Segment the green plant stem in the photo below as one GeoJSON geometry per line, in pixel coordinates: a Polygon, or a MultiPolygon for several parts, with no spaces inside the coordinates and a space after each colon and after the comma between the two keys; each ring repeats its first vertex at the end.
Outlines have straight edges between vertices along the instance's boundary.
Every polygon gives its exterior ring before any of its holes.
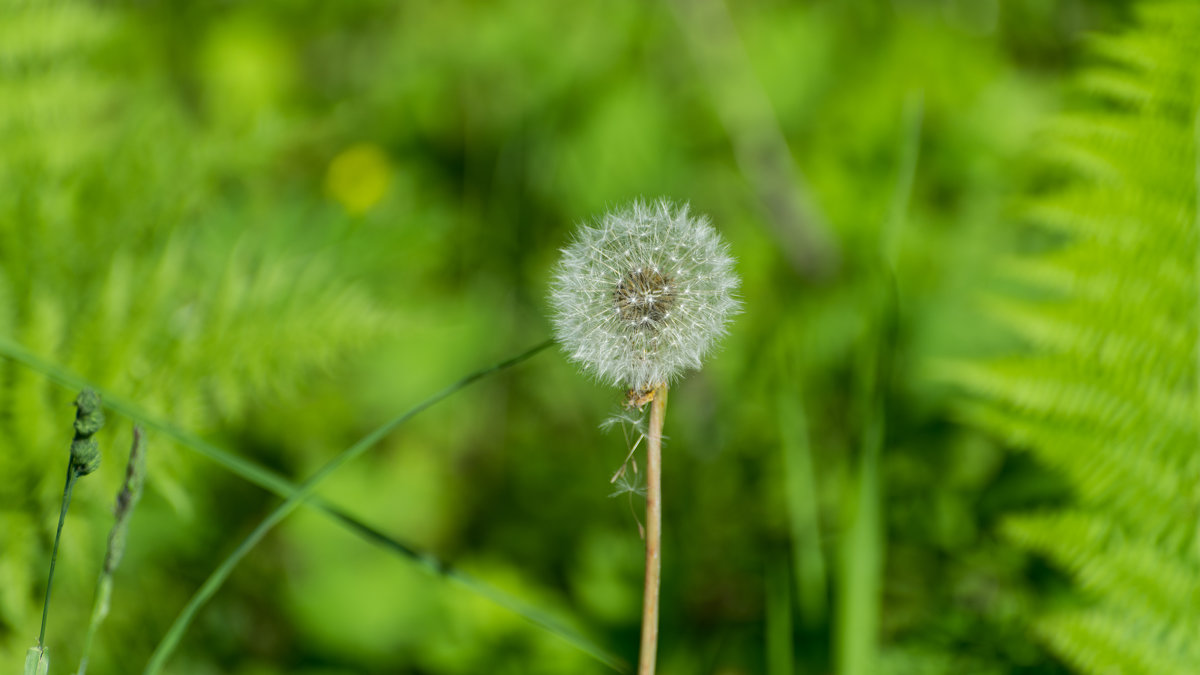
{"type": "Polygon", "coordinates": [[[816,477],[805,407],[799,391],[791,383],[781,386],[777,400],[777,416],[780,429],[785,502],[791,531],[792,563],[801,619],[806,626],[813,627],[821,625],[826,615],[827,574],[822,548],[816,477]]]}
{"type": "Polygon", "coordinates": [[[472,374],[449,386],[379,427],[352,446],[334,457],[303,483],[264,519],[212,573],[183,609],[155,649],[145,670],[145,675],[154,675],[160,671],[200,608],[216,593],[242,558],[262,540],[269,531],[309,498],[320,483],[345,463],[357,457],[384,438],[393,430],[416,415],[486,375],[519,362],[544,347],[539,346],[525,353],[484,370],[472,374]]]}
{"type": "Polygon", "coordinates": [[[766,662],[768,675],[793,675],[795,658],[794,651],[791,591],[789,581],[789,571],[785,555],[778,555],[769,561],[765,582],[766,662]]]}
{"type": "Polygon", "coordinates": [[[706,86],[716,113],[729,138],[738,168],[754,188],[758,201],[768,216],[764,221],[796,271],[810,279],[827,279],[841,266],[841,254],[831,228],[794,160],[771,101],[757,74],[727,2],[723,0],[673,0],[667,3],[681,28],[701,82],[706,86]]]}
{"type": "Polygon", "coordinates": [[[132,512],[140,498],[145,474],[145,461],[142,429],[135,424],[132,434],[133,438],[125,478],[116,500],[114,525],[109,535],[107,550],[98,580],[92,613],[84,639],[77,675],[85,675],[92,643],[99,626],[109,614],[114,572],[122,557],[132,512]]]}
{"type": "MultiPolygon", "coordinates": [[[[1200,108],[1198,108],[1193,122],[1193,150],[1194,158],[1193,175],[1195,191],[1195,205],[1193,225],[1196,231],[1200,231],[1200,108]]],[[[1200,340],[1196,341],[1193,367],[1195,372],[1195,397],[1196,405],[1200,407],[1200,340]]],[[[1200,280],[1200,246],[1194,252],[1193,260],[1194,264],[1193,272],[1200,280]]],[[[1200,321],[1200,305],[1197,310],[1197,321],[1200,321]]]]}
{"type": "MultiPolygon", "coordinates": [[[[456,582],[473,593],[480,595],[555,635],[616,671],[625,672],[628,666],[622,660],[545,612],[501,591],[455,567],[437,556],[409,545],[354,516],[341,508],[318,497],[312,497],[305,503],[362,538],[416,564],[427,572],[456,582]]],[[[130,401],[70,371],[35,354],[16,342],[0,336],[0,355],[44,375],[53,382],[70,389],[92,388],[102,395],[108,408],[208,458],[235,475],[285,498],[295,494],[298,488],[286,478],[209,442],[140,408],[130,401]]],[[[464,381],[465,385],[495,372],[515,366],[553,345],[553,340],[547,340],[516,356],[472,374],[464,381]]]]}
{"type": "Polygon", "coordinates": [[[50,562],[48,578],[38,642],[38,646],[44,649],[45,645],[45,636],[52,584],[61,535],[70,501],[74,484],[78,477],[76,470],[68,463],[66,480],[60,514],[50,562]]]}
{"type": "Polygon", "coordinates": [[[884,431],[881,406],[873,410],[867,429],[856,483],[852,489],[853,501],[847,504],[847,525],[840,548],[839,609],[835,634],[837,641],[837,672],[841,675],[872,675],[876,673],[880,611],[882,572],[884,561],[884,536],[881,510],[883,486],[879,471],[884,431]]]}
{"type": "Polygon", "coordinates": [[[659,603],[661,572],[661,532],[662,510],[661,479],[661,453],[662,431],[667,401],[667,384],[662,384],[655,389],[650,415],[647,443],[647,467],[646,471],[647,489],[645,553],[645,573],[641,638],[638,675],[653,675],[655,671],[659,621],[659,603]]]}
{"type": "Polygon", "coordinates": [[[883,295],[863,358],[863,405],[865,426],[857,479],[845,508],[846,531],[840,547],[839,612],[835,629],[837,672],[841,675],[874,675],[878,670],[881,603],[887,541],[883,513],[885,487],[881,467],[886,434],[887,414],[886,397],[892,383],[899,328],[899,288],[896,270],[901,240],[911,198],[919,156],[923,111],[923,93],[911,92],[905,102],[900,164],[888,219],[881,232],[880,243],[883,295]]]}
{"type": "Polygon", "coordinates": [[[112,587],[112,577],[110,573],[102,572],[98,584],[91,618],[85,635],[79,667],[76,675],[85,675],[91,646],[96,631],[108,614],[110,604],[112,587]]]}

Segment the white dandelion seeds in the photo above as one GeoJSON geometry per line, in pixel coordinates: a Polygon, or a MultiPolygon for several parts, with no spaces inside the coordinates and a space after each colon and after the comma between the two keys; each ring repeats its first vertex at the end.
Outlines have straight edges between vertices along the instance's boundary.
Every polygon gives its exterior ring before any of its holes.
{"type": "Polygon", "coordinates": [[[551,291],[556,338],[570,358],[599,380],[639,391],[669,383],[684,371],[698,368],[741,305],[734,295],[739,283],[726,245],[704,216],[690,216],[688,207],[661,200],[651,203],[638,201],[604,215],[594,224],[580,227],[558,265],[551,291]]]}

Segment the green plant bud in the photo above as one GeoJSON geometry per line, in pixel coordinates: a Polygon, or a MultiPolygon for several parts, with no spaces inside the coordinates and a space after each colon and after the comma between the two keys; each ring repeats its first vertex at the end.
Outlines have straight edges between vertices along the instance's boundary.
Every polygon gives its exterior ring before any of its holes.
{"type": "Polygon", "coordinates": [[[101,454],[97,441],[92,438],[77,438],[71,443],[71,467],[79,477],[85,476],[93,472],[101,465],[101,454]]]}
{"type": "Polygon", "coordinates": [[[90,389],[84,389],[79,395],[75,402],[77,410],[74,426],[77,435],[86,437],[94,434],[104,425],[105,419],[99,394],[90,389]]]}

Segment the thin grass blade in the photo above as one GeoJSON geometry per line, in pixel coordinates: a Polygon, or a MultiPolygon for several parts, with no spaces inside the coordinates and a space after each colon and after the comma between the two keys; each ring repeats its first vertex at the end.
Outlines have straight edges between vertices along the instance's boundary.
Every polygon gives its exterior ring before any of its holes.
{"type": "MultiPolygon", "coordinates": [[[[0,355],[42,374],[60,386],[74,390],[89,387],[100,393],[109,409],[206,457],[245,480],[285,498],[297,493],[298,487],[285,478],[242,457],[223,449],[144,410],[127,399],[104,389],[78,375],[31,352],[16,342],[0,337],[0,355]]],[[[514,598],[494,587],[459,570],[437,556],[401,541],[323,499],[310,496],[305,503],[332,518],[367,541],[387,549],[433,575],[449,579],[544,629],[616,670],[625,671],[627,665],[590,640],[579,635],[549,613],[514,598]]],[[[553,341],[546,341],[517,356],[472,374],[458,384],[464,386],[490,374],[516,365],[550,346],[553,341]]]]}
{"type": "Polygon", "coordinates": [[[795,663],[793,632],[793,619],[789,573],[786,556],[781,554],[769,562],[768,571],[765,580],[766,602],[766,645],[767,675],[793,675],[795,663]]]}
{"type": "MultiPolygon", "coordinates": [[[[214,571],[182,610],[153,653],[145,671],[145,675],[155,675],[159,673],[199,610],[220,588],[236,566],[274,527],[289,515],[314,492],[317,486],[347,462],[359,456],[416,415],[487,375],[520,362],[547,346],[543,344],[518,356],[472,374],[445,388],[414,407],[377,428],[358,442],[333,458],[302,484],[264,519],[214,571]]],[[[578,646],[583,638],[556,633],[570,644],[578,646]]],[[[540,623],[531,617],[527,617],[547,630],[561,629],[561,625],[540,623]]],[[[597,646],[583,651],[591,655],[604,654],[604,650],[597,646]]],[[[601,661],[607,664],[620,662],[615,656],[608,655],[601,661]]]]}
{"type": "Polygon", "coordinates": [[[791,531],[792,565],[800,616],[805,625],[813,627],[821,625],[826,615],[827,573],[822,547],[816,491],[817,485],[813,463],[806,412],[799,392],[781,387],[777,402],[784,470],[783,475],[787,513],[791,531]]]}

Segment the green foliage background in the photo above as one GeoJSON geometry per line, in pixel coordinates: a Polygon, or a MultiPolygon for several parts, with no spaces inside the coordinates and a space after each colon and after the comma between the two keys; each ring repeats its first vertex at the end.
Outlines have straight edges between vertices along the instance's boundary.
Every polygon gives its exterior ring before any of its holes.
{"type": "MultiPolygon", "coordinates": [[[[1139,14],[1127,2],[911,0],[888,2],[348,2],[164,3],[0,0],[0,354],[26,350],[189,432],[299,482],[374,427],[461,376],[545,340],[548,272],[573,225],[634,197],[672,196],[711,216],[738,256],[746,309],[716,357],[673,389],[667,424],[662,673],[673,674],[1196,672],[1194,447],[1197,53],[1200,24],[1186,3],[1154,3],[1139,14]]],[[[322,497],[420,551],[433,553],[630,661],[636,658],[643,546],[627,499],[607,499],[625,444],[596,428],[621,399],[547,351],[430,409],[322,486],[322,497]]],[[[610,673],[560,637],[307,509],[295,514],[247,558],[189,631],[168,673],[610,673]]],[[[149,433],[148,490],[136,514],[92,672],[138,671],[189,596],[279,499],[161,433],[149,433]]],[[[0,359],[0,663],[17,664],[35,640],[76,392],[17,359],[0,359]]],[[[77,662],[132,421],[110,413],[103,469],[77,484],[60,557],[48,634],[54,673],[77,662]]]]}

